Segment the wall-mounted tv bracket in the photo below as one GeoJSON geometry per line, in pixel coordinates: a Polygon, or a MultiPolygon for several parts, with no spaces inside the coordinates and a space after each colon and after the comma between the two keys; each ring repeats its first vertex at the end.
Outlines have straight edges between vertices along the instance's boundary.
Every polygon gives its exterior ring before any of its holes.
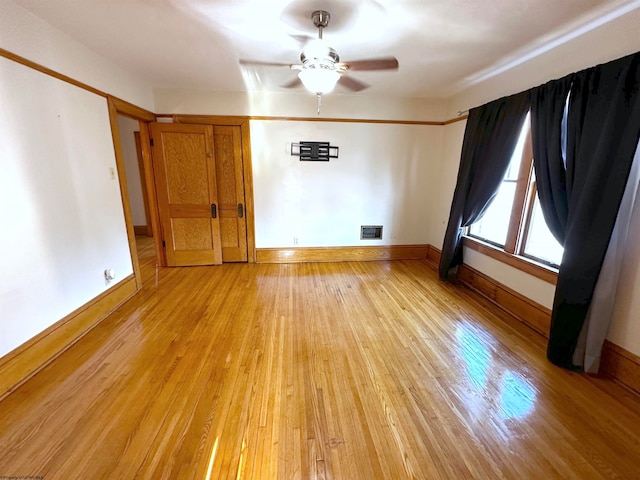
{"type": "Polygon", "coordinates": [[[329,142],[300,141],[299,143],[291,143],[291,156],[300,156],[300,161],[328,161],[332,158],[338,158],[339,148],[338,146],[331,146],[329,142]]]}

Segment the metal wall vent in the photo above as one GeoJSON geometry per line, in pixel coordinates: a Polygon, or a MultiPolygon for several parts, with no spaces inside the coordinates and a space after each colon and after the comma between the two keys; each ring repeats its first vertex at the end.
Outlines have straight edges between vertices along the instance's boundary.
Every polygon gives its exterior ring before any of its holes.
{"type": "Polygon", "coordinates": [[[377,226],[367,225],[365,226],[361,226],[361,233],[360,238],[361,240],[378,239],[382,239],[382,232],[383,226],[377,226]]]}

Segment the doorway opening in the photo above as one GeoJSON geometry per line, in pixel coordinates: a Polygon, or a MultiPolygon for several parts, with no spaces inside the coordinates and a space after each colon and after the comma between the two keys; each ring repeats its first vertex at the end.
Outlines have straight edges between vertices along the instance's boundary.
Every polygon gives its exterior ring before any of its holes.
{"type": "Polygon", "coordinates": [[[162,243],[157,214],[154,210],[155,200],[155,188],[153,182],[153,168],[150,155],[149,134],[149,124],[156,120],[153,113],[116,98],[108,96],[109,117],[112,133],[121,195],[131,257],[137,289],[142,289],[144,269],[145,275],[153,275],[154,267],[163,266],[162,243]],[[141,270],[141,264],[146,268],[141,270]]]}
{"type": "Polygon", "coordinates": [[[141,268],[148,263],[155,264],[156,257],[148,196],[145,179],[145,168],[143,158],[140,130],[141,121],[122,114],[118,112],[117,121],[120,138],[120,144],[125,171],[127,194],[131,214],[131,218],[135,239],[138,261],[141,268]]]}

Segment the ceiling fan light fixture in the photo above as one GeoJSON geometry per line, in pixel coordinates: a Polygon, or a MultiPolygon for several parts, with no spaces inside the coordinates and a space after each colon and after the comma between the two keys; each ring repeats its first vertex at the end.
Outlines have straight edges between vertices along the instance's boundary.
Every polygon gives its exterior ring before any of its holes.
{"type": "Polygon", "coordinates": [[[298,76],[306,89],[315,94],[318,95],[326,94],[332,91],[340,78],[340,74],[337,70],[319,67],[320,68],[304,68],[299,72],[298,76]]]}
{"type": "Polygon", "coordinates": [[[263,66],[278,66],[285,67],[293,71],[298,71],[298,79],[281,86],[285,88],[293,88],[299,86],[301,82],[306,89],[317,96],[319,113],[322,95],[332,92],[339,80],[342,87],[353,92],[358,92],[370,86],[347,75],[352,71],[398,70],[398,60],[394,57],[369,58],[352,62],[340,62],[340,58],[336,50],[323,40],[323,31],[329,24],[330,14],[322,9],[313,12],[311,18],[318,31],[318,38],[308,41],[300,55],[300,64],[277,63],[264,61],[252,61],[240,60],[240,64],[244,65],[251,64],[263,66]]]}

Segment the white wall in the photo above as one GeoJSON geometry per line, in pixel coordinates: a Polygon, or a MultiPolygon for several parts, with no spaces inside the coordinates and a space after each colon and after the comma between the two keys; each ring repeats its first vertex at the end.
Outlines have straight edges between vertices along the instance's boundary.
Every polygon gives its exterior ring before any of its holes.
{"type": "Polygon", "coordinates": [[[106,290],[103,272],[107,268],[114,268],[117,282],[131,274],[132,268],[117,175],[112,179],[111,172],[116,172],[116,166],[106,99],[8,60],[0,58],[0,217],[3,232],[0,236],[0,249],[3,253],[2,270],[0,277],[0,356],[10,351],[106,290]]]}
{"type": "MultiPolygon", "coordinates": [[[[452,117],[459,110],[481,105],[497,98],[524,90],[570,73],[638,51],[640,47],[640,10],[636,10],[611,22],[590,31],[529,61],[474,85],[452,98],[447,111],[452,117]]],[[[636,355],[640,355],[640,324],[637,313],[640,303],[640,241],[627,252],[629,261],[625,265],[620,285],[619,297],[608,339],[636,355]]],[[[439,167],[442,180],[437,210],[432,219],[432,243],[440,248],[443,240],[457,174],[464,131],[463,123],[445,126],[443,153],[439,167]]],[[[555,287],[550,284],[475,251],[464,248],[464,262],[546,307],[551,308],[555,287]]],[[[634,213],[632,233],[640,239],[640,210],[634,213]]]]}
{"type": "Polygon", "coordinates": [[[437,176],[438,180],[432,201],[431,218],[431,235],[429,243],[441,249],[448,221],[453,194],[456,183],[462,145],[462,138],[467,122],[463,120],[441,127],[443,131],[443,139],[442,148],[437,167],[437,176]]]}
{"type": "MultiPolygon", "coordinates": [[[[132,269],[117,175],[113,179],[110,172],[116,168],[106,99],[0,57],[0,221],[4,228],[0,240],[0,248],[3,252],[3,274],[0,278],[0,356],[5,354],[106,290],[103,272],[107,267],[115,269],[117,282],[132,273],[132,269]]],[[[153,99],[150,87],[142,80],[132,76],[10,0],[0,0],[0,47],[70,77],[147,109],[153,110],[153,99]]]]}
{"type": "Polygon", "coordinates": [[[130,207],[134,226],[143,226],[147,225],[146,212],[145,214],[142,187],[142,180],[140,176],[140,172],[134,135],[134,132],[139,131],[139,122],[123,115],[118,115],[117,119],[120,136],[126,176],[130,207]]]}
{"type": "Polygon", "coordinates": [[[293,121],[273,121],[251,120],[251,129],[256,221],[256,244],[257,248],[294,246],[294,237],[298,237],[300,246],[332,246],[418,244],[428,243],[430,236],[430,203],[437,180],[435,173],[442,140],[442,127],[435,126],[293,121]],[[303,162],[290,154],[290,144],[305,141],[328,141],[339,147],[339,158],[324,162],[303,162]],[[382,241],[360,240],[360,225],[384,225],[382,241]]]}
{"type": "MultiPolygon", "coordinates": [[[[359,245],[422,244],[429,243],[433,197],[438,183],[437,172],[443,132],[442,126],[338,122],[321,122],[266,120],[251,120],[251,130],[257,248],[294,246],[294,236],[298,239],[298,246],[348,246],[359,245]],[[340,147],[340,158],[327,162],[301,162],[290,154],[290,144],[302,140],[328,141],[340,147]],[[383,241],[360,241],[360,225],[383,225],[383,241]]],[[[251,94],[228,92],[190,91],[171,89],[155,89],[154,93],[157,113],[299,117],[317,118],[315,96],[304,92],[251,94]]],[[[445,119],[446,100],[406,99],[333,94],[322,99],[321,118],[392,120],[441,121],[445,119]]]]}
{"type": "MultiPolygon", "coordinates": [[[[175,114],[242,115],[292,117],[305,117],[318,118],[316,96],[302,90],[290,93],[250,93],[182,90],[176,89],[154,89],[156,114],[175,114]]],[[[447,101],[421,98],[399,98],[375,96],[330,94],[322,97],[321,118],[379,119],[390,120],[438,121],[446,120],[447,101]]]]}
{"type": "Polygon", "coordinates": [[[153,100],[150,85],[116,66],[107,60],[10,0],[0,0],[0,47],[93,87],[147,109],[153,111],[153,100]]]}

